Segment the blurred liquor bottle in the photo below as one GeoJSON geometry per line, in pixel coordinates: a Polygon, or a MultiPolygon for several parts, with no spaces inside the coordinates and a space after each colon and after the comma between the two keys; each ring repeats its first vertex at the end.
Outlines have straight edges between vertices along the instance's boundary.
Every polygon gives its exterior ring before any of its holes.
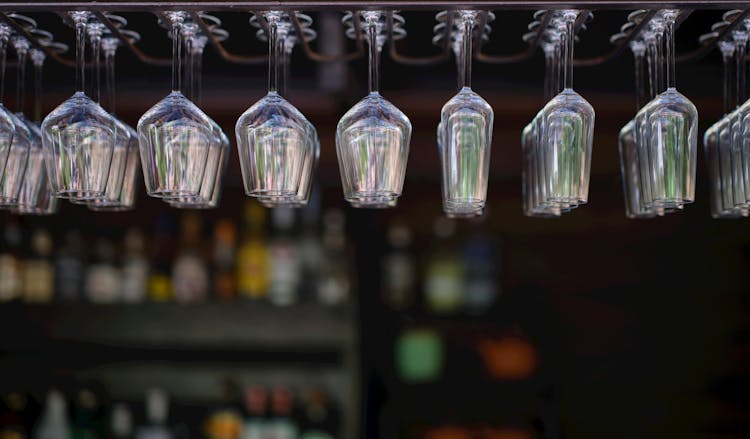
{"type": "Polygon", "coordinates": [[[264,388],[255,386],[247,388],[245,392],[245,417],[242,430],[241,439],[267,439],[266,433],[268,426],[268,394],[264,388]]]}
{"type": "Polygon", "coordinates": [[[20,261],[21,251],[22,233],[19,225],[16,219],[9,216],[2,233],[2,242],[0,246],[0,301],[11,301],[20,298],[22,291],[22,284],[21,265],[20,261]]]}
{"type": "Polygon", "coordinates": [[[172,219],[168,213],[163,212],[158,216],[155,228],[153,249],[154,255],[148,283],[148,295],[150,300],[156,302],[167,302],[172,300],[173,296],[173,292],[171,274],[171,266],[174,254],[173,231],[174,229],[172,219]]]}
{"type": "Polygon", "coordinates": [[[285,387],[279,386],[273,389],[271,397],[271,416],[266,433],[266,439],[298,439],[299,433],[297,422],[293,417],[294,401],[291,391],[285,387]]]}
{"type": "Polygon", "coordinates": [[[206,300],[208,294],[209,282],[208,268],[204,257],[202,234],[202,223],[199,215],[194,212],[187,212],[182,215],[180,241],[180,248],[174,262],[172,278],[174,300],[179,303],[184,304],[200,303],[206,300]]]}
{"type": "Polygon", "coordinates": [[[56,291],[58,298],[64,301],[72,301],[81,299],[83,294],[86,265],[86,255],[84,241],[80,231],[76,230],[70,230],[65,233],[62,245],[57,252],[55,259],[55,271],[56,291]]]}
{"type": "Polygon", "coordinates": [[[113,405],[110,416],[110,433],[112,438],[119,439],[129,439],[133,438],[133,418],[131,409],[126,403],[117,403],[113,405]]]}
{"type": "Polygon", "coordinates": [[[213,239],[214,237],[213,248],[214,278],[213,279],[214,291],[217,297],[222,300],[232,300],[236,298],[237,292],[237,288],[235,278],[235,258],[237,243],[237,228],[235,223],[231,219],[224,218],[217,221],[214,228],[213,239]]]}
{"type": "Polygon", "coordinates": [[[415,269],[410,247],[412,239],[411,231],[406,223],[395,221],[389,225],[387,236],[388,242],[388,250],[383,259],[382,296],[384,303],[391,308],[397,310],[403,310],[413,305],[415,297],[415,269]]]}
{"type": "Polygon", "coordinates": [[[140,303],[145,300],[149,271],[149,262],[145,255],[145,239],[143,234],[140,229],[133,227],[128,230],[124,239],[124,247],[125,253],[122,266],[122,271],[121,294],[123,302],[130,303],[140,303]]]}
{"type": "Polygon", "coordinates": [[[495,302],[499,294],[499,287],[497,277],[499,263],[495,249],[495,243],[490,236],[474,229],[472,236],[468,239],[464,248],[465,284],[465,308],[469,313],[478,314],[485,313],[495,302]]]}
{"type": "Polygon", "coordinates": [[[169,398],[167,394],[163,389],[153,388],[147,391],[146,398],[146,423],[136,430],[136,439],[171,439],[173,435],[167,425],[169,413],[169,398]]]}
{"type": "Polygon", "coordinates": [[[447,314],[456,312],[463,306],[464,294],[464,267],[462,261],[455,248],[453,238],[455,231],[455,222],[449,219],[441,217],[434,222],[432,242],[430,246],[430,255],[426,268],[424,279],[424,290],[427,308],[432,312],[438,314],[447,314]]]}
{"type": "Polygon", "coordinates": [[[301,275],[301,259],[298,242],[293,232],[295,219],[295,209],[289,208],[276,208],[271,210],[271,224],[272,232],[269,251],[270,257],[270,275],[269,302],[277,306],[288,306],[297,302],[301,275]]]}
{"type": "Polygon", "coordinates": [[[243,425],[242,412],[239,401],[238,389],[234,381],[230,379],[224,380],[223,399],[222,404],[212,412],[205,424],[206,433],[209,439],[239,439],[241,434],[243,425]]]}
{"type": "Polygon", "coordinates": [[[114,244],[108,239],[104,237],[99,237],[96,242],[93,254],[93,259],[86,272],[85,290],[88,298],[92,303],[109,304],[115,303],[120,300],[121,282],[121,275],[119,270],[115,264],[116,252],[114,244]]]}
{"type": "Polygon", "coordinates": [[[29,256],[23,262],[22,280],[23,286],[23,297],[26,302],[33,303],[49,303],[53,300],[54,294],[54,268],[51,259],[53,244],[51,235],[45,229],[37,229],[32,233],[30,242],[31,252],[29,256]]]}
{"type": "Polygon", "coordinates": [[[314,301],[314,285],[322,269],[324,256],[319,227],[320,207],[320,194],[318,189],[314,185],[308,205],[300,209],[301,223],[300,241],[299,248],[301,263],[301,292],[304,296],[302,301],[314,301]]]}
{"type": "Polygon", "coordinates": [[[269,255],[265,228],[266,210],[254,201],[248,201],[245,206],[244,219],[243,241],[238,251],[237,258],[237,276],[238,292],[241,297],[253,299],[266,298],[269,286],[269,255]]]}
{"type": "Polygon", "coordinates": [[[29,400],[26,394],[18,392],[10,392],[3,395],[2,401],[3,405],[0,409],[0,439],[23,439],[28,438],[27,423],[27,419],[29,416],[29,400]]]}
{"type": "Polygon", "coordinates": [[[304,397],[304,405],[301,424],[301,432],[300,439],[333,439],[335,436],[335,428],[333,408],[329,397],[324,390],[317,388],[313,388],[306,391],[304,397]]]}
{"type": "Polygon", "coordinates": [[[322,235],[324,256],[320,272],[317,278],[316,286],[318,302],[327,306],[335,306],[344,303],[350,295],[350,279],[349,262],[346,245],[345,224],[345,219],[343,214],[340,210],[330,209],[323,216],[323,231],[322,235]]]}
{"type": "Polygon", "coordinates": [[[34,439],[70,439],[71,435],[71,428],[68,416],[67,407],[67,403],[64,396],[60,391],[53,389],[48,392],[42,413],[36,424],[34,435],[34,439]]]}
{"type": "Polygon", "coordinates": [[[96,392],[93,386],[85,386],[80,388],[76,394],[74,412],[73,425],[71,439],[93,439],[104,438],[106,430],[105,425],[105,418],[102,407],[101,394],[96,392]]]}

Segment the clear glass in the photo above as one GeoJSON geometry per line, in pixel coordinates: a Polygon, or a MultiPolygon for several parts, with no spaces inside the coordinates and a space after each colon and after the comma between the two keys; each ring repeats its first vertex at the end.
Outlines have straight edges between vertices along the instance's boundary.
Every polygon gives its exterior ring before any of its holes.
{"type": "Polygon", "coordinates": [[[4,172],[13,141],[16,125],[13,117],[13,113],[3,105],[4,78],[5,74],[5,65],[7,50],[7,45],[12,31],[6,23],[0,23],[0,176],[4,175],[4,172]]]}
{"type": "Polygon", "coordinates": [[[14,125],[14,132],[3,172],[0,178],[0,207],[12,208],[17,205],[21,187],[24,181],[24,177],[31,148],[39,145],[33,143],[32,135],[26,118],[23,114],[25,66],[30,43],[24,38],[13,36],[12,42],[18,56],[18,67],[17,94],[16,99],[17,113],[10,115],[14,125]]]}
{"type": "MultiPolygon", "coordinates": [[[[211,120],[214,139],[209,151],[205,169],[198,196],[168,198],[164,200],[173,207],[188,209],[209,209],[217,207],[221,194],[222,184],[230,151],[230,142],[226,135],[221,128],[215,121],[211,120]]],[[[185,50],[188,55],[186,65],[186,89],[189,90],[190,98],[195,100],[199,99],[201,88],[200,77],[201,60],[206,39],[199,34],[199,26],[194,23],[186,23],[182,26],[181,34],[185,42],[185,50]]]]}
{"type": "Polygon", "coordinates": [[[215,134],[213,121],[181,92],[180,66],[181,60],[180,28],[187,14],[178,11],[166,13],[171,22],[173,45],[172,92],[144,114],[138,122],[139,145],[145,185],[148,195],[159,198],[175,198],[199,196],[211,148],[217,141],[215,134]]]}
{"type": "Polygon", "coordinates": [[[84,64],[85,30],[89,13],[77,11],[70,13],[76,27],[77,51],[77,90],[74,95],[48,114],[42,124],[42,138],[48,175],[58,198],[94,199],[102,196],[106,189],[117,131],[116,123],[110,115],[84,93],[84,64]]]}
{"type": "MultiPolygon", "coordinates": [[[[35,94],[34,98],[36,113],[35,122],[31,122],[26,118],[21,119],[26,123],[30,133],[31,146],[17,203],[13,206],[12,211],[17,214],[38,215],[48,215],[56,212],[58,204],[57,199],[54,195],[48,180],[42,143],[42,134],[39,124],[41,104],[41,73],[45,56],[44,52],[38,49],[31,49],[30,53],[35,72],[35,94]]],[[[23,73],[19,73],[21,79],[18,83],[19,94],[23,93],[24,83],[23,73]]],[[[20,95],[18,102],[24,102],[24,98],[20,95]]],[[[24,116],[20,112],[19,117],[24,116]]]]}
{"type": "Polygon", "coordinates": [[[566,209],[587,203],[595,115],[593,107],[572,88],[574,32],[574,23],[578,15],[578,10],[565,10],[560,14],[567,30],[563,33],[563,77],[564,89],[545,105],[539,114],[539,148],[543,157],[544,176],[548,201],[555,203],[562,209],[566,209]]]}
{"type": "MultiPolygon", "coordinates": [[[[127,131],[128,142],[125,147],[117,146],[110,169],[110,174],[106,192],[104,197],[89,202],[89,208],[96,211],[124,211],[133,209],[136,198],[141,165],[138,138],[138,133],[132,128],[120,120],[115,114],[116,104],[115,81],[115,54],[120,41],[116,38],[108,37],[101,40],[102,47],[105,55],[106,96],[107,108],[112,116],[118,122],[118,126],[127,131]]],[[[120,142],[125,140],[120,138],[120,142]]]]}
{"type": "Polygon", "coordinates": [[[441,112],[441,121],[438,127],[438,147],[441,164],[443,205],[443,209],[446,214],[468,217],[481,215],[486,203],[494,113],[488,103],[471,89],[472,38],[478,15],[478,11],[455,11],[456,24],[459,30],[453,34],[458,44],[454,45],[459,49],[455,55],[459,60],[459,92],[444,105],[441,112]]]}
{"type": "MultiPolygon", "coordinates": [[[[130,152],[132,129],[113,114],[110,107],[107,110],[116,127],[111,161],[105,190],[102,195],[92,198],[84,198],[70,197],[70,202],[78,204],[94,204],[100,206],[116,206],[120,205],[120,200],[129,152],[130,152]]],[[[101,84],[101,74],[100,55],[102,43],[102,35],[105,29],[104,25],[98,22],[88,22],[87,30],[90,40],[93,63],[93,98],[100,106],[102,101],[101,84]]],[[[109,89],[110,84],[106,84],[108,105],[111,105],[109,89]]],[[[110,75],[106,75],[108,80],[110,75]]]]}
{"type": "Polygon", "coordinates": [[[266,206],[293,205],[298,201],[301,190],[310,181],[304,182],[305,175],[309,177],[315,151],[316,133],[311,123],[295,107],[279,94],[280,61],[283,50],[283,38],[279,37],[280,22],[289,18],[285,13],[278,11],[270,11],[263,14],[269,29],[269,92],[242,114],[238,120],[235,128],[239,156],[245,191],[247,195],[259,198],[266,206]]]}
{"type": "Polygon", "coordinates": [[[336,148],[344,195],[345,199],[354,207],[371,208],[391,207],[402,193],[409,151],[409,146],[412,128],[409,119],[396,107],[378,93],[378,81],[379,57],[384,41],[384,33],[385,13],[381,11],[361,11],[357,16],[362,20],[369,46],[369,94],[348,111],[339,122],[336,131],[336,148]]]}
{"type": "MultiPolygon", "coordinates": [[[[659,94],[639,111],[635,118],[636,140],[638,145],[641,170],[641,182],[646,204],[669,209],[679,207],[694,201],[697,143],[697,129],[698,115],[695,106],[675,89],[674,66],[674,25],[677,14],[677,10],[664,10],[662,14],[666,31],[666,78],[667,89],[659,94]]],[[[660,38],[660,30],[656,29],[657,45],[660,38]]]]}

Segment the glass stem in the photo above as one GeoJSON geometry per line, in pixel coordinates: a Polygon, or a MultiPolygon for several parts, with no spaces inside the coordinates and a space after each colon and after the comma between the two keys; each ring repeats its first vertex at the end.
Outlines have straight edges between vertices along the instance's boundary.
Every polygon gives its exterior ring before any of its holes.
{"type": "Polygon", "coordinates": [[[280,53],[280,40],[278,36],[278,24],[279,16],[277,12],[266,13],[266,17],[269,28],[269,35],[268,39],[269,45],[269,92],[278,92],[279,76],[279,67],[278,65],[280,53]]]}
{"type": "Polygon", "coordinates": [[[25,70],[27,54],[27,50],[19,50],[17,54],[18,58],[17,76],[16,87],[16,105],[18,113],[24,113],[25,91],[25,70]]]}
{"type": "Polygon", "coordinates": [[[43,69],[43,62],[34,62],[34,121],[39,123],[42,119],[42,91],[43,69]]]}
{"type": "Polygon", "coordinates": [[[674,37],[675,17],[666,18],[666,39],[665,43],[666,47],[666,86],[668,89],[672,89],[676,88],[675,67],[675,41],[674,37]]]}
{"type": "Polygon", "coordinates": [[[566,51],[565,56],[564,89],[573,89],[573,54],[575,38],[574,27],[575,21],[577,14],[571,18],[567,16],[566,25],[566,51]]]}
{"type": "Polygon", "coordinates": [[[4,88],[5,72],[7,49],[7,45],[8,41],[7,37],[0,37],[0,102],[4,101],[4,88]]]}
{"type": "Polygon", "coordinates": [[[563,88],[561,87],[562,81],[561,82],[562,75],[562,49],[564,40],[564,36],[561,36],[561,38],[555,45],[555,49],[553,71],[552,91],[552,95],[556,95],[563,88]]]}
{"type": "Polygon", "coordinates": [[[655,95],[656,82],[655,73],[656,69],[655,62],[655,44],[654,40],[648,40],[647,43],[647,56],[646,60],[647,62],[648,84],[648,95],[649,99],[653,99],[655,95]]]}
{"type": "Polygon", "coordinates": [[[464,13],[462,17],[463,23],[462,59],[463,63],[462,67],[463,73],[463,81],[462,88],[471,88],[471,77],[472,55],[472,41],[474,21],[474,16],[469,13],[464,13]]]}
{"type": "Polygon", "coordinates": [[[193,77],[194,89],[194,101],[199,107],[201,103],[202,91],[202,62],[203,50],[201,49],[194,53],[194,61],[193,59],[194,67],[193,77]]]}
{"type": "Polygon", "coordinates": [[[105,65],[107,85],[106,86],[106,95],[107,109],[111,114],[115,114],[116,108],[115,85],[115,50],[105,50],[105,65]]]}
{"type": "Polygon", "coordinates": [[[552,96],[552,77],[553,55],[548,48],[545,52],[545,66],[544,89],[544,98],[547,102],[552,96]]]}
{"type": "Polygon", "coordinates": [[[185,89],[187,94],[187,98],[194,101],[195,95],[195,85],[193,81],[194,56],[193,51],[193,37],[189,35],[184,35],[184,51],[185,55],[184,78],[185,89]]]}
{"type": "Polygon", "coordinates": [[[290,68],[289,64],[290,62],[291,49],[288,45],[288,38],[285,34],[282,40],[282,47],[281,70],[279,82],[279,93],[283,96],[287,96],[287,79],[289,74],[290,68]]]}
{"type": "Polygon", "coordinates": [[[645,90],[643,76],[643,52],[634,52],[635,79],[636,97],[636,113],[645,102],[645,90]]]}
{"type": "Polygon", "coordinates": [[[78,92],[85,93],[84,89],[85,79],[85,38],[86,24],[85,20],[80,20],[76,22],[75,30],[76,28],[76,61],[77,65],[76,74],[76,89],[78,92]]]}
{"type": "Polygon", "coordinates": [[[654,73],[655,81],[655,93],[657,94],[661,93],[664,89],[664,83],[662,82],[664,69],[663,44],[663,34],[661,31],[657,31],[655,37],[656,42],[655,45],[655,69],[654,73]]]}
{"type": "Polygon", "coordinates": [[[172,27],[172,43],[173,47],[172,62],[172,92],[180,92],[181,88],[181,65],[182,61],[181,56],[181,44],[180,31],[181,23],[177,22],[173,22],[172,27]]]}
{"type": "MultiPolygon", "coordinates": [[[[736,93],[736,105],[739,106],[744,102],[746,90],[746,75],[744,58],[746,51],[745,47],[747,42],[746,40],[736,46],[736,93]]],[[[724,70],[729,70],[728,68],[724,70]]]]}
{"type": "Polygon", "coordinates": [[[369,65],[369,93],[378,93],[379,89],[379,50],[377,40],[377,18],[368,17],[366,32],[369,46],[369,59],[368,57],[369,65]]]}
{"type": "Polygon", "coordinates": [[[93,70],[94,68],[93,82],[94,80],[94,90],[93,97],[96,102],[101,103],[101,66],[100,59],[101,35],[94,35],[91,39],[92,56],[94,63],[93,70]]]}

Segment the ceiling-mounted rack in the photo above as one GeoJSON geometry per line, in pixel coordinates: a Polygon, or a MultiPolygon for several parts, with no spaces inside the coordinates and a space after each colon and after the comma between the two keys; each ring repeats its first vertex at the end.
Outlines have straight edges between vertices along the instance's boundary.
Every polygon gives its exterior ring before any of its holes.
{"type": "MultiPolygon", "coordinates": [[[[189,12],[189,19],[196,24],[208,43],[225,62],[237,64],[264,64],[267,60],[267,53],[241,54],[232,52],[222,43],[230,35],[221,25],[221,21],[203,11],[231,11],[247,14],[262,34],[268,26],[258,12],[270,8],[298,11],[337,10],[342,12],[374,8],[387,10],[387,39],[394,41],[405,37],[408,24],[393,10],[454,10],[456,6],[455,2],[409,0],[357,3],[349,1],[239,1],[235,2],[213,1],[162,2],[125,0],[91,2],[71,1],[32,1],[22,3],[14,2],[0,2],[0,11],[54,11],[64,17],[66,11],[80,9],[94,12],[93,17],[104,25],[109,33],[121,41],[121,45],[131,52],[141,63],[158,66],[170,66],[170,58],[151,55],[144,51],[135,31],[127,28],[127,22],[109,11],[135,11],[155,14],[162,21],[162,11],[178,9],[189,12]]],[[[573,4],[556,0],[542,1],[475,1],[463,6],[481,9],[478,29],[482,29],[483,35],[475,45],[474,58],[480,62],[494,64],[520,63],[533,57],[541,42],[544,30],[549,23],[550,10],[573,7],[588,10],[649,8],[631,13],[627,22],[610,40],[615,46],[603,55],[575,59],[575,65],[581,67],[599,65],[617,57],[639,33],[642,27],[654,10],[664,7],[679,7],[682,11],[679,22],[688,17],[696,8],[721,8],[750,7],[750,2],[689,1],[671,2],[578,1],[573,4]],[[526,49],[514,54],[492,54],[485,51],[494,11],[509,9],[532,9],[540,8],[534,15],[528,31],[522,38],[528,45],[526,49]]],[[[452,13],[438,13],[433,41],[440,47],[439,53],[418,56],[406,53],[396,44],[389,44],[387,50],[391,59],[397,63],[408,65],[430,65],[444,62],[451,58],[450,39],[452,13]]],[[[739,23],[749,16],[750,12],[737,11],[733,14],[726,14],[723,26],[716,27],[701,37],[699,48],[678,55],[677,62],[693,61],[704,56],[739,23]]],[[[297,44],[308,58],[317,62],[337,62],[354,60],[365,55],[360,24],[355,19],[350,24],[350,35],[356,42],[354,50],[336,54],[319,53],[311,46],[309,38],[299,38],[297,44]]],[[[59,48],[42,41],[43,36],[32,34],[23,22],[8,13],[0,13],[0,20],[10,25],[14,31],[28,39],[34,47],[41,49],[51,59],[65,66],[74,67],[74,59],[63,55],[59,48]]],[[[299,34],[311,31],[314,25],[307,15],[301,22],[299,14],[290,14],[294,31],[299,34]]],[[[593,16],[590,12],[581,16],[576,24],[580,31],[593,16]]]]}

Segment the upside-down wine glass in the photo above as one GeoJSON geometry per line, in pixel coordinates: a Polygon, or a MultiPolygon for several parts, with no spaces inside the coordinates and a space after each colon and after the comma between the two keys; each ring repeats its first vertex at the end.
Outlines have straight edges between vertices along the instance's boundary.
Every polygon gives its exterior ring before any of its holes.
{"type": "Polygon", "coordinates": [[[96,211],[122,211],[131,210],[134,206],[137,193],[138,184],[141,167],[138,134],[134,129],[120,120],[116,115],[115,66],[115,56],[120,43],[118,38],[110,35],[101,38],[101,47],[104,53],[105,65],[105,95],[106,109],[129,134],[127,145],[118,158],[123,163],[116,166],[113,159],[110,174],[110,180],[107,187],[107,194],[105,198],[93,200],[89,204],[90,209],[96,211]],[[124,165],[122,171],[118,189],[113,179],[112,172],[124,165]]]}
{"type": "MultiPolygon", "coordinates": [[[[664,10],[660,12],[663,19],[666,33],[666,88],[640,110],[636,116],[636,143],[638,144],[644,202],[655,207],[674,208],[693,202],[695,186],[695,166],[697,150],[697,129],[698,115],[695,106],[675,88],[674,30],[676,18],[678,14],[678,10],[664,10]]],[[[660,34],[657,29],[657,42],[660,34]]]]}
{"type": "Polygon", "coordinates": [[[292,206],[298,201],[302,185],[311,183],[303,181],[310,172],[315,152],[315,130],[311,123],[295,107],[279,94],[280,63],[283,50],[283,38],[278,37],[281,20],[289,20],[287,15],[280,11],[269,11],[262,14],[268,26],[269,56],[269,92],[242,114],[236,124],[237,145],[246,194],[260,199],[268,206],[292,206]]]}
{"type": "MultiPolygon", "coordinates": [[[[721,41],[717,44],[722,54],[724,71],[723,88],[723,116],[705,132],[703,139],[705,155],[708,169],[710,192],[710,209],[712,218],[734,218],[742,216],[742,209],[735,209],[733,205],[729,210],[725,208],[725,198],[734,199],[731,195],[725,197],[726,191],[734,189],[732,184],[727,185],[728,180],[723,173],[721,162],[727,151],[720,151],[720,137],[723,127],[731,124],[730,112],[732,107],[732,87],[731,83],[732,71],[730,65],[735,53],[735,42],[731,39],[721,41]]],[[[730,142],[730,158],[734,152],[733,142],[730,142]]],[[[731,171],[729,177],[731,181],[731,171]]]]}
{"type": "MultiPolygon", "coordinates": [[[[217,123],[211,119],[215,140],[210,147],[205,170],[199,194],[195,196],[164,199],[172,207],[188,209],[209,209],[217,207],[221,194],[222,184],[228,161],[230,151],[230,142],[226,135],[217,123]]],[[[200,33],[199,26],[193,22],[185,22],[182,27],[182,36],[186,55],[185,78],[186,89],[189,93],[188,98],[200,105],[201,83],[201,61],[207,38],[200,33]]]]}
{"type": "Polygon", "coordinates": [[[26,169],[30,149],[39,145],[37,144],[31,145],[36,139],[32,139],[32,134],[26,119],[23,115],[23,107],[24,93],[23,80],[25,73],[25,64],[30,44],[25,38],[15,35],[10,38],[19,60],[16,101],[16,113],[10,115],[14,125],[14,133],[5,165],[4,171],[0,177],[0,208],[12,208],[17,206],[18,200],[26,169]]]}
{"type": "Polygon", "coordinates": [[[345,199],[354,207],[374,208],[391,207],[402,193],[412,128],[409,119],[396,107],[380,95],[378,90],[379,70],[379,56],[385,41],[384,33],[386,13],[382,11],[361,11],[351,18],[363,21],[367,44],[369,48],[369,94],[348,111],[339,122],[336,131],[336,148],[345,199]]]}
{"type": "MultiPolygon", "coordinates": [[[[43,50],[32,48],[29,52],[30,58],[34,67],[34,121],[28,124],[32,137],[32,146],[29,152],[26,169],[17,204],[12,209],[13,213],[29,215],[49,215],[57,212],[58,200],[54,195],[48,179],[42,143],[40,126],[41,121],[42,81],[43,66],[46,56],[43,50]]],[[[23,98],[19,98],[19,102],[23,102],[23,98]]],[[[19,87],[24,87],[19,82],[19,87]]]]}
{"type": "MultiPolygon", "coordinates": [[[[531,217],[546,218],[555,218],[560,217],[562,210],[559,206],[553,203],[549,203],[544,182],[544,162],[539,146],[539,138],[538,131],[540,118],[538,114],[522,131],[522,193],[524,200],[524,215],[531,217]]],[[[560,34],[551,28],[544,32],[541,46],[545,56],[544,99],[548,101],[561,90],[560,83],[560,34]]]]}
{"type": "MultiPolygon", "coordinates": [[[[645,204],[641,193],[640,178],[640,166],[638,160],[638,152],[634,130],[635,125],[634,120],[630,120],[620,131],[618,141],[621,175],[625,205],[626,217],[630,219],[643,218],[652,218],[659,214],[663,214],[664,211],[645,204]]],[[[645,83],[643,76],[643,63],[646,50],[646,43],[639,39],[631,41],[630,47],[634,57],[636,101],[636,112],[646,103],[645,83]]]]}
{"type": "Polygon", "coordinates": [[[187,15],[184,11],[173,11],[164,13],[171,26],[173,51],[172,70],[172,92],[144,114],[138,121],[139,145],[145,185],[148,195],[159,198],[199,197],[211,147],[217,141],[212,120],[181,92],[181,27],[187,15]]]}
{"type": "Polygon", "coordinates": [[[558,204],[562,209],[587,203],[595,113],[593,108],[586,100],[573,90],[573,51],[575,39],[574,26],[579,10],[563,10],[561,14],[562,23],[565,27],[563,42],[563,77],[564,89],[548,103],[540,112],[540,149],[544,157],[545,175],[548,200],[558,204]]]}
{"type": "MultiPolygon", "coordinates": [[[[314,32],[308,27],[303,28],[303,32],[306,31],[309,33],[298,37],[295,29],[292,25],[290,15],[290,20],[283,20],[279,22],[278,37],[281,41],[282,47],[282,67],[279,74],[279,95],[286,97],[289,78],[291,57],[295,44],[303,38],[308,39],[314,37],[314,32]]],[[[309,125],[313,131],[314,151],[312,155],[305,156],[306,161],[301,179],[297,196],[285,203],[286,207],[302,207],[306,206],[310,198],[312,191],[312,184],[318,165],[320,150],[320,143],[317,131],[313,125],[309,125]],[[312,164],[306,162],[312,160],[312,164]]],[[[275,207],[273,202],[269,203],[262,197],[257,198],[261,204],[267,207],[275,207]]],[[[261,35],[267,39],[261,28],[261,35]]]]}
{"type": "Polygon", "coordinates": [[[0,23],[0,177],[4,174],[5,167],[12,143],[15,130],[15,125],[12,116],[12,112],[5,107],[3,103],[3,97],[6,59],[7,53],[7,45],[12,32],[9,26],[5,23],[0,23]]]}
{"type": "MultiPolygon", "coordinates": [[[[101,194],[92,198],[87,196],[82,198],[75,196],[69,197],[72,204],[92,204],[101,206],[118,205],[121,193],[128,153],[131,143],[131,128],[123,122],[108,112],[116,128],[112,148],[112,153],[105,191],[101,194]]],[[[102,97],[101,88],[101,52],[102,36],[106,27],[101,23],[90,18],[86,29],[90,42],[92,61],[92,99],[101,106],[102,97]]]]}
{"type": "Polygon", "coordinates": [[[74,95],[48,114],[42,123],[43,143],[47,170],[57,197],[83,199],[95,199],[105,194],[118,128],[113,118],[84,92],[85,48],[85,35],[89,13],[81,10],[68,13],[75,24],[77,46],[76,91],[74,95]]]}
{"type": "Polygon", "coordinates": [[[472,10],[460,10],[455,13],[456,23],[462,29],[459,35],[460,41],[456,55],[459,59],[458,84],[459,92],[444,105],[441,112],[441,120],[438,131],[442,179],[443,210],[448,216],[471,217],[481,215],[486,202],[494,112],[489,104],[471,89],[472,42],[474,30],[479,12],[472,10]]]}

